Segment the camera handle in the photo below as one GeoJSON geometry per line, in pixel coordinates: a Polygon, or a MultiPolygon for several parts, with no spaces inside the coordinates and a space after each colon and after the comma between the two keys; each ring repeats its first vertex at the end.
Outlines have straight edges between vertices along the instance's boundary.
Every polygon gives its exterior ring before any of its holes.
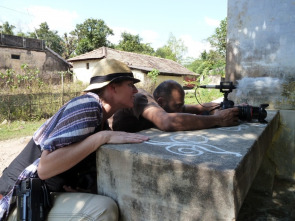
{"type": "Polygon", "coordinates": [[[200,88],[218,89],[220,90],[220,92],[224,94],[224,97],[223,102],[221,102],[219,106],[214,108],[213,110],[220,107],[223,109],[232,108],[234,106],[234,102],[230,100],[228,100],[228,94],[232,92],[233,89],[236,89],[236,86],[232,83],[234,82],[220,82],[220,85],[201,85],[200,88]]]}
{"type": "Polygon", "coordinates": [[[223,109],[231,108],[234,107],[234,102],[232,100],[228,100],[228,94],[232,91],[223,91],[219,90],[223,93],[224,93],[224,97],[223,102],[220,103],[220,107],[223,109]]]}

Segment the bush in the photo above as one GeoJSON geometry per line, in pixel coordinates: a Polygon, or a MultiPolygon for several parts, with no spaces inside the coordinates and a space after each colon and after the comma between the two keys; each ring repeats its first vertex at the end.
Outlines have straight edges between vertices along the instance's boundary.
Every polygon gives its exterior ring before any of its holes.
{"type": "MultiPolygon", "coordinates": [[[[74,97],[78,96],[85,87],[83,84],[79,83],[63,82],[60,84],[53,84],[51,80],[47,79],[45,83],[39,76],[39,71],[36,69],[29,68],[28,65],[23,64],[21,68],[23,73],[15,73],[15,71],[11,69],[7,69],[4,74],[0,72],[0,122],[6,119],[11,121],[18,120],[38,120],[52,116],[62,105],[74,97]]],[[[58,72],[58,74],[64,76],[69,74],[69,72],[58,72]]]]}

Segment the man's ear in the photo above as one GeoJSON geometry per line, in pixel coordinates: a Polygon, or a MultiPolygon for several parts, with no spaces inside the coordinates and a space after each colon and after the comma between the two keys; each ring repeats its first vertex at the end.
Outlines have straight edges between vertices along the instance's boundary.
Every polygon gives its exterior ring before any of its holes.
{"type": "Polygon", "coordinates": [[[164,98],[163,97],[159,97],[156,101],[159,105],[161,107],[165,106],[164,105],[164,98]]]}
{"type": "Polygon", "coordinates": [[[111,84],[113,83],[107,85],[107,90],[110,92],[116,92],[116,89],[115,84],[111,84]]]}

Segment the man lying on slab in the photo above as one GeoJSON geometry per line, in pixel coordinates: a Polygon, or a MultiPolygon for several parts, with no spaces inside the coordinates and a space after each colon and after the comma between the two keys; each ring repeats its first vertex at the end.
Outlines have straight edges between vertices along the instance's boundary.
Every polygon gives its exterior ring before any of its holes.
{"type": "Polygon", "coordinates": [[[181,85],[175,81],[171,80],[168,80],[161,83],[155,90],[152,95],[141,89],[139,91],[135,96],[135,99],[133,108],[127,109],[123,109],[115,113],[112,119],[112,129],[119,131],[135,132],[155,127],[164,131],[180,131],[205,129],[219,126],[223,127],[230,126],[235,126],[239,124],[239,117],[238,119],[239,112],[238,108],[231,108],[222,110],[218,109],[211,112],[214,109],[220,104],[214,103],[191,105],[184,104],[185,93],[181,85]],[[211,114],[204,115],[204,113],[210,113],[211,114]]]}

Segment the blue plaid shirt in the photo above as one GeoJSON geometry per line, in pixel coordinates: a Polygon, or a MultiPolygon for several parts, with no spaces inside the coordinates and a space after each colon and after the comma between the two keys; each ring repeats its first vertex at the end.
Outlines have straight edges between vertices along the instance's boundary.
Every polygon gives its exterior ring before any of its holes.
{"type": "MultiPolygon", "coordinates": [[[[41,150],[48,150],[50,152],[73,143],[81,141],[95,132],[99,125],[101,125],[103,116],[102,105],[99,98],[96,94],[90,92],[86,94],[73,99],[66,104],[54,115],[43,124],[35,133],[33,137],[36,144],[41,146],[41,150]]],[[[11,189],[9,193],[0,200],[0,221],[7,215],[9,210],[10,204],[14,202],[15,198],[13,195],[13,189],[11,189]]],[[[36,173],[40,158],[38,158],[19,175],[17,183],[27,178],[31,177],[36,173]]]]}

